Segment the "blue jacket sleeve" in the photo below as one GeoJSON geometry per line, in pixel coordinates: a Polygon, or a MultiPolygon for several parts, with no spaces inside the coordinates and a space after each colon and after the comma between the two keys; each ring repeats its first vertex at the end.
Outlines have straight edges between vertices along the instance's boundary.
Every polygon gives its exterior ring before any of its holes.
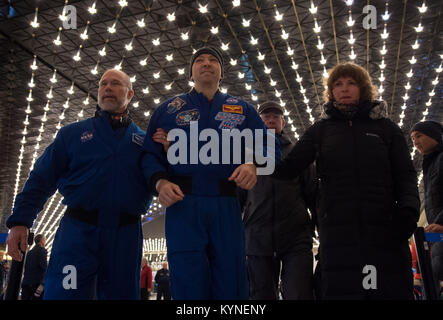
{"type": "Polygon", "coordinates": [[[168,167],[167,156],[162,144],[156,142],[152,139],[153,135],[159,127],[159,118],[161,117],[163,108],[161,104],[154,112],[151,118],[146,131],[146,136],[144,140],[143,147],[145,151],[142,161],[142,167],[145,178],[152,191],[156,192],[155,185],[158,180],[162,178],[168,179],[168,167]]]}
{"type": "Polygon", "coordinates": [[[42,155],[37,160],[22,191],[16,197],[12,215],[7,219],[6,224],[8,228],[18,225],[22,225],[31,228],[35,219],[44,206],[49,197],[53,195],[57,188],[57,181],[62,174],[67,171],[69,163],[69,158],[62,135],[65,131],[61,129],[53,143],[49,145],[42,155]]]}

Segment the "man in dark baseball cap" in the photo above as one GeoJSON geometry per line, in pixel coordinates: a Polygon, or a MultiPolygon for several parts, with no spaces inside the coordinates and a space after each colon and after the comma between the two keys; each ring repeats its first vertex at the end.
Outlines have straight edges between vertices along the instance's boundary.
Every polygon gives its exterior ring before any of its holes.
{"type": "MultiPolygon", "coordinates": [[[[443,233],[443,212],[442,208],[443,204],[443,143],[442,139],[443,131],[443,127],[440,123],[433,121],[424,121],[416,123],[412,128],[410,134],[414,145],[423,156],[423,160],[422,165],[423,173],[425,212],[428,224],[425,228],[425,232],[432,233],[443,233]]],[[[443,242],[431,242],[432,266],[436,288],[438,293],[442,284],[443,286],[443,242]]]]}
{"type": "Polygon", "coordinates": [[[223,70],[224,72],[223,63],[223,59],[222,54],[217,48],[213,47],[202,47],[195,52],[191,58],[189,70],[189,78],[192,79],[192,67],[194,63],[197,58],[198,57],[203,54],[209,54],[215,57],[218,61],[220,65],[221,69],[221,78],[223,78],[223,70]]]}
{"type": "Polygon", "coordinates": [[[278,114],[283,115],[283,108],[277,102],[271,101],[267,101],[265,102],[259,106],[258,111],[259,114],[272,112],[276,112],[278,114]]]}

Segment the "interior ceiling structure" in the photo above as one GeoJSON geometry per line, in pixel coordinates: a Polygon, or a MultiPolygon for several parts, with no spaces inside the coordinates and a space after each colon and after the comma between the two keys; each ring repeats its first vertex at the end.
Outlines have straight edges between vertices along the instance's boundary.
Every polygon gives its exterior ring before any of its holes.
{"type": "MultiPolygon", "coordinates": [[[[105,69],[119,67],[132,77],[135,95],[130,105],[130,113],[136,124],[145,130],[153,111],[160,102],[170,97],[190,90],[188,74],[189,61],[194,50],[206,45],[218,46],[224,54],[224,77],[221,83],[222,90],[242,98],[255,106],[267,100],[279,101],[287,111],[287,127],[297,139],[319,116],[321,111],[324,73],[339,62],[353,61],[368,69],[382,99],[386,100],[390,118],[401,126],[407,138],[415,164],[419,170],[419,159],[408,137],[409,130],[414,123],[424,118],[442,122],[443,117],[441,76],[443,56],[442,0],[414,1],[268,0],[237,1],[206,0],[192,1],[116,0],[52,1],[10,0],[0,6],[0,146],[0,197],[1,231],[5,232],[4,220],[10,213],[16,194],[21,191],[35,160],[52,141],[59,127],[94,115],[98,80],[105,69]]],[[[35,229],[53,233],[64,210],[60,194],[50,199],[34,225],[35,229]]],[[[162,211],[156,202],[146,216],[151,218],[162,211]]]]}

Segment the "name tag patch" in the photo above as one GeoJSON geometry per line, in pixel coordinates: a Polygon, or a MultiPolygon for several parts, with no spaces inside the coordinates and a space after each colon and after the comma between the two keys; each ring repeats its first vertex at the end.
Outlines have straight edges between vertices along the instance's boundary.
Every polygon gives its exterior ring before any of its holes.
{"type": "Polygon", "coordinates": [[[235,104],[239,102],[238,99],[236,99],[231,97],[227,99],[226,102],[230,104],[235,104]]]}
{"type": "Polygon", "coordinates": [[[222,108],[223,112],[234,113],[239,114],[243,114],[243,107],[240,105],[227,105],[223,104],[222,108]]]}
{"type": "Polygon", "coordinates": [[[93,137],[93,131],[87,131],[83,132],[80,138],[81,142],[84,143],[92,139],[93,137]]]}
{"type": "Polygon", "coordinates": [[[135,133],[133,133],[132,136],[132,142],[133,142],[140,146],[143,146],[144,137],[141,136],[135,133]]]}
{"type": "Polygon", "coordinates": [[[221,121],[221,123],[219,127],[219,129],[232,129],[243,123],[246,117],[243,115],[236,114],[224,112],[218,112],[218,113],[215,118],[215,120],[217,120],[221,121]]]}

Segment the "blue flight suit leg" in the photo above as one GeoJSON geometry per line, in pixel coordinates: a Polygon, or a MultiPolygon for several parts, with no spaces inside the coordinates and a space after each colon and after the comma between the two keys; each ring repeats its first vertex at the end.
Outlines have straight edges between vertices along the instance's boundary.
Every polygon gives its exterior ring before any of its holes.
{"type": "Polygon", "coordinates": [[[245,261],[244,233],[238,200],[234,197],[204,196],[185,195],[184,200],[178,202],[167,209],[165,227],[168,251],[168,258],[171,276],[171,289],[172,297],[177,300],[196,299],[248,299],[248,285],[245,261]]]}
{"type": "Polygon", "coordinates": [[[129,299],[134,300],[139,299],[140,273],[140,266],[142,254],[142,235],[141,224],[137,223],[120,227],[107,227],[91,225],[65,216],[61,221],[55,237],[45,280],[44,300],[87,300],[94,297],[100,300],[129,299]]]}

